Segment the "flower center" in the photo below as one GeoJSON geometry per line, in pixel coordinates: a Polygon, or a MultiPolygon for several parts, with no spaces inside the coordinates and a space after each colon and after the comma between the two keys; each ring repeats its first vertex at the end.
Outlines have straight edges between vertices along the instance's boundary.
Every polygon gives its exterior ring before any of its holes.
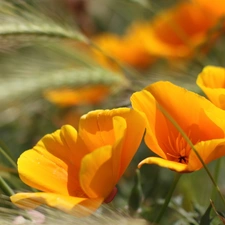
{"type": "Polygon", "coordinates": [[[172,136],[174,135],[169,135],[168,138],[168,143],[167,150],[168,150],[166,154],[167,154],[170,159],[170,160],[177,161],[177,162],[187,164],[188,162],[189,152],[190,154],[191,149],[190,145],[189,145],[180,133],[179,133],[177,137],[172,136]]]}

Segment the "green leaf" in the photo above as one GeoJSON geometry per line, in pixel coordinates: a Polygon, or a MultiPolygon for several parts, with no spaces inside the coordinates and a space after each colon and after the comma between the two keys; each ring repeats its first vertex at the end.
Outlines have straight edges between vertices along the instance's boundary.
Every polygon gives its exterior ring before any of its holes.
{"type": "Polygon", "coordinates": [[[212,220],[212,218],[210,218],[210,214],[212,207],[212,205],[210,204],[202,217],[199,225],[210,225],[210,224],[212,220]]]}

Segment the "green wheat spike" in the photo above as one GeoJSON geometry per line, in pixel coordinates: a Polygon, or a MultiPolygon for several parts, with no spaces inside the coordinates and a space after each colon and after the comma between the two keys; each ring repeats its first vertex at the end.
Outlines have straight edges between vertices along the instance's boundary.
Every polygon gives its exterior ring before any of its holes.
{"type": "Polygon", "coordinates": [[[87,69],[86,67],[81,69],[75,69],[54,71],[48,72],[39,76],[26,76],[26,78],[22,77],[15,77],[12,79],[2,79],[0,89],[0,102],[2,103],[7,102],[11,100],[19,100],[27,97],[28,96],[38,94],[47,89],[51,89],[63,87],[74,87],[72,88],[80,87],[85,85],[89,85],[102,84],[110,86],[115,85],[120,85],[125,82],[124,78],[113,72],[105,70],[98,68],[87,69]]]}
{"type": "Polygon", "coordinates": [[[3,0],[0,4],[0,40],[4,40],[11,39],[9,40],[35,41],[38,39],[46,38],[55,39],[69,39],[87,43],[89,43],[88,38],[83,35],[79,30],[74,27],[68,25],[70,24],[61,24],[55,20],[47,16],[41,12],[39,12],[33,7],[22,4],[23,8],[19,8],[13,4],[3,0]]]}

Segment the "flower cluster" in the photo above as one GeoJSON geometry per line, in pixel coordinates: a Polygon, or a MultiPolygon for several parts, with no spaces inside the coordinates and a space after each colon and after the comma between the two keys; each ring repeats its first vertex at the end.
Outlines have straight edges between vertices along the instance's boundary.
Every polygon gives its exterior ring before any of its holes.
{"type": "Polygon", "coordinates": [[[217,0],[213,3],[213,7],[209,0],[195,0],[191,1],[181,1],[176,5],[169,8],[158,13],[149,20],[135,22],[128,28],[123,36],[117,36],[108,32],[93,38],[94,43],[102,50],[103,54],[101,52],[94,50],[96,56],[100,63],[106,66],[115,68],[110,60],[106,57],[108,55],[122,63],[132,66],[138,69],[144,69],[151,65],[157,58],[176,59],[187,59],[197,54],[206,52],[219,35],[224,28],[225,3],[221,0],[217,0]]]}
{"type": "Polygon", "coordinates": [[[45,136],[31,149],[24,152],[18,160],[18,169],[21,180],[30,186],[41,191],[34,193],[18,193],[10,197],[13,203],[24,208],[33,208],[41,204],[46,204],[72,214],[80,216],[89,214],[95,210],[104,202],[110,202],[116,194],[116,185],[125,171],[139,147],[143,136],[146,144],[150,150],[160,157],[149,157],[140,161],[138,168],[145,164],[155,164],[182,173],[191,172],[201,169],[203,165],[202,161],[206,164],[225,155],[225,124],[224,97],[225,69],[208,66],[199,75],[197,82],[212,102],[201,96],[171,83],[162,81],[154,83],[142,90],[133,94],[131,98],[132,108],[120,108],[109,110],[96,110],[88,113],[80,118],[78,130],[69,125],[65,125],[59,130],[45,136]]]}

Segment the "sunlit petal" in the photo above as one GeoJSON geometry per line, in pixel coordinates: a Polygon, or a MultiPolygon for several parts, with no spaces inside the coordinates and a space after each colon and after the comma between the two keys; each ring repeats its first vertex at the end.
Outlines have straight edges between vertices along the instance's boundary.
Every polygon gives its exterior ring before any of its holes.
{"type": "Polygon", "coordinates": [[[130,109],[131,110],[123,114],[119,117],[115,117],[114,120],[114,126],[116,138],[116,140],[123,139],[123,143],[122,141],[119,142],[123,144],[122,151],[119,153],[118,148],[119,150],[119,146],[114,147],[116,153],[121,154],[116,157],[114,155],[114,162],[118,163],[118,159],[120,159],[120,167],[114,164],[114,168],[120,168],[118,175],[118,178],[122,176],[136,152],[140,144],[145,131],[146,121],[143,115],[142,115],[138,112],[134,110],[130,109]],[[124,122],[121,121],[121,117],[122,117],[124,122]],[[124,125],[122,129],[122,125],[124,123],[124,125]]]}
{"type": "Polygon", "coordinates": [[[78,180],[78,169],[80,165],[80,161],[86,152],[84,146],[77,142],[77,132],[73,127],[69,126],[65,126],[61,128],[63,129],[57,131],[52,134],[47,135],[37,143],[37,144],[32,150],[26,151],[21,155],[18,161],[18,167],[20,178],[27,184],[39,190],[47,192],[51,192],[63,194],[78,195],[83,195],[83,192],[80,187],[78,180]]]}
{"type": "Polygon", "coordinates": [[[105,198],[109,195],[116,183],[115,179],[113,175],[112,153],[112,147],[110,146],[104,146],[104,147],[97,149],[94,151],[86,155],[83,159],[81,164],[80,175],[80,179],[81,187],[90,198],[99,198],[97,197],[102,196],[105,198]]]}
{"type": "Polygon", "coordinates": [[[225,151],[221,150],[217,145],[221,146],[221,143],[213,144],[215,140],[222,139],[222,143],[225,136],[225,111],[217,107],[205,98],[187,90],[167,82],[158,82],[149,86],[143,90],[132,95],[131,100],[133,108],[145,114],[146,120],[147,121],[146,128],[145,142],[149,148],[163,159],[150,157],[140,163],[141,166],[144,163],[155,163],[161,166],[170,168],[179,172],[190,172],[202,168],[195,156],[193,156],[193,151],[186,139],[187,138],[195,145],[201,154],[204,152],[203,157],[204,162],[207,163],[215,159],[225,155],[225,151]],[[186,137],[181,133],[181,129],[185,133],[186,137]],[[203,147],[208,145],[209,150],[205,147],[203,147]],[[169,161],[166,164],[164,160],[169,161]]]}

